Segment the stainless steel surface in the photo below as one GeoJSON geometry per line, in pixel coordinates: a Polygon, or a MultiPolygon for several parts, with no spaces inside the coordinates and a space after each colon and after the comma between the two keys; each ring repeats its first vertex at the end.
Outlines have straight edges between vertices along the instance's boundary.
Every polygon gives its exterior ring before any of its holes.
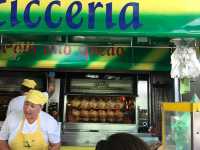
{"type": "Polygon", "coordinates": [[[119,131],[123,132],[124,131],[137,132],[137,126],[134,124],[120,124],[104,123],[64,123],[63,126],[63,132],[72,131],[93,131],[97,132],[102,131],[119,131]]]}
{"type": "Polygon", "coordinates": [[[119,132],[137,132],[137,128],[136,125],[125,124],[121,124],[99,123],[64,123],[63,126],[62,143],[65,145],[70,145],[89,146],[94,146],[100,139],[104,139],[108,136],[114,133],[119,132]]]}
{"type": "Polygon", "coordinates": [[[66,112],[67,106],[66,108],[67,104],[67,95],[65,95],[64,98],[64,106],[63,115],[64,113],[63,118],[64,123],[66,120],[66,112]]]}
{"type": "Polygon", "coordinates": [[[72,132],[68,131],[61,135],[62,141],[62,145],[79,146],[95,146],[98,141],[106,138],[107,137],[106,132],[72,132]]]}
{"type": "Polygon", "coordinates": [[[94,42],[99,43],[99,42],[103,43],[107,42],[106,43],[130,43],[132,41],[132,37],[118,37],[102,36],[97,36],[99,37],[95,36],[71,36],[71,41],[74,42],[79,42],[77,43],[84,42],[89,42],[87,41],[94,42]]]}
{"type": "MultiPolygon", "coordinates": [[[[82,132],[84,131],[79,132],[71,131],[67,131],[61,135],[62,141],[62,145],[80,146],[95,146],[98,141],[106,139],[109,136],[115,133],[119,132],[121,131],[108,131],[90,132],[82,132]]],[[[153,137],[149,134],[143,134],[135,132],[125,131],[122,132],[126,132],[135,135],[139,137],[149,144],[155,143],[159,141],[158,138],[159,137],[153,137]]]]}
{"type": "Polygon", "coordinates": [[[124,124],[119,124],[101,123],[64,123],[63,126],[62,140],[62,144],[66,145],[70,145],[89,146],[95,146],[98,141],[104,139],[110,135],[117,132],[124,132],[137,133],[137,129],[136,125],[124,124]]]}
{"type": "Polygon", "coordinates": [[[174,88],[175,98],[175,102],[179,102],[181,100],[180,97],[180,93],[179,80],[178,78],[174,78],[174,88]]]}
{"type": "Polygon", "coordinates": [[[192,128],[193,126],[192,135],[193,135],[192,138],[192,150],[200,150],[200,141],[199,143],[200,135],[200,112],[195,112],[193,113],[192,128]]]}
{"type": "Polygon", "coordinates": [[[93,79],[72,79],[70,83],[70,92],[81,93],[98,93],[105,94],[110,93],[114,94],[112,93],[128,94],[132,94],[133,91],[132,82],[133,84],[132,80],[114,80],[116,81],[111,80],[93,79]]]}

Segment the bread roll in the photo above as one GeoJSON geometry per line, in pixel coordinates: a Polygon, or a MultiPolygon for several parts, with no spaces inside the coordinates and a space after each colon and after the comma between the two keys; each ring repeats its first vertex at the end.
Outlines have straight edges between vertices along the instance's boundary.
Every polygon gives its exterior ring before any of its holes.
{"type": "Polygon", "coordinates": [[[90,110],[89,113],[89,117],[92,118],[97,118],[98,116],[98,112],[95,110],[90,110]]]}
{"type": "Polygon", "coordinates": [[[81,102],[80,101],[78,98],[74,98],[76,99],[71,100],[71,106],[75,108],[79,108],[81,102]]]}
{"type": "Polygon", "coordinates": [[[89,114],[88,110],[81,110],[80,113],[81,119],[84,121],[89,121],[89,114]]]}
{"type": "Polygon", "coordinates": [[[80,112],[80,116],[83,117],[88,118],[89,116],[88,110],[81,110],[80,112]]]}
{"type": "Polygon", "coordinates": [[[115,113],[115,117],[118,118],[122,118],[123,117],[123,113],[120,111],[116,111],[115,113]]]}
{"type": "Polygon", "coordinates": [[[115,108],[115,102],[111,100],[108,100],[106,104],[106,108],[110,110],[115,108]]]}
{"type": "Polygon", "coordinates": [[[106,107],[106,102],[105,101],[101,99],[101,100],[98,101],[97,105],[98,109],[105,109],[106,107]]]}
{"type": "Polygon", "coordinates": [[[104,110],[99,110],[98,112],[99,118],[106,118],[107,114],[106,116],[106,111],[104,110]]]}
{"type": "Polygon", "coordinates": [[[89,108],[92,109],[96,109],[97,107],[97,102],[94,98],[90,101],[89,102],[89,108]]]}
{"type": "Polygon", "coordinates": [[[76,117],[79,117],[80,115],[80,111],[75,109],[72,110],[72,115],[76,117]]]}
{"type": "Polygon", "coordinates": [[[118,101],[116,102],[115,103],[115,107],[114,105],[115,109],[119,109],[118,110],[123,108],[124,104],[122,102],[118,101]]]}
{"type": "Polygon", "coordinates": [[[107,118],[114,118],[114,112],[112,110],[108,110],[107,113],[107,118]]]}
{"type": "Polygon", "coordinates": [[[83,109],[89,109],[89,101],[85,99],[83,99],[80,104],[80,108],[83,109]]]}
{"type": "Polygon", "coordinates": [[[112,122],[114,122],[115,118],[114,120],[114,111],[112,110],[108,110],[107,113],[107,121],[112,122]]]}

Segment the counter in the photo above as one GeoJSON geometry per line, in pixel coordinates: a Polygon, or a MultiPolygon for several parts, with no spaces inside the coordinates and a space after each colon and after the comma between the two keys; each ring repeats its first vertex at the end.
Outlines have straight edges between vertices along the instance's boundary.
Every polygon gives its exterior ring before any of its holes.
{"type": "Polygon", "coordinates": [[[95,147],[86,147],[72,146],[63,146],[62,145],[61,150],[95,150],[95,147]]]}

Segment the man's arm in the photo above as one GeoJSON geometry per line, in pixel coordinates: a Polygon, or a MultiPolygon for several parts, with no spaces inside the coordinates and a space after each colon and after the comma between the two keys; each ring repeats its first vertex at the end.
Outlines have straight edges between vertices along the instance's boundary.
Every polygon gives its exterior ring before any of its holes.
{"type": "MultiPolygon", "coordinates": [[[[60,148],[60,143],[52,144],[50,142],[48,150],[59,150],[60,148]]],[[[0,148],[0,150],[1,150],[1,149],[0,148]]],[[[6,148],[6,150],[7,150],[7,149],[6,148]]]]}
{"type": "Polygon", "coordinates": [[[9,116],[8,115],[3,123],[2,128],[1,126],[0,137],[0,150],[10,150],[8,143],[9,131],[10,131],[9,128],[9,124],[11,124],[9,120],[11,120],[8,118],[10,118],[10,114],[9,116]]]}
{"type": "Polygon", "coordinates": [[[8,145],[7,141],[3,140],[0,140],[0,150],[10,150],[9,146],[8,145]]]}

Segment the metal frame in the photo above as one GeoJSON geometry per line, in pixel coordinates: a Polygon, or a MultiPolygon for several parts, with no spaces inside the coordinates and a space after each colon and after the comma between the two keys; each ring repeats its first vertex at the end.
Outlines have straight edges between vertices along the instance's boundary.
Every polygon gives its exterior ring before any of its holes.
{"type": "MultiPolygon", "coordinates": [[[[165,115],[165,112],[189,112],[191,116],[191,150],[199,150],[200,148],[200,141],[199,143],[200,135],[200,103],[181,102],[180,102],[178,103],[163,103],[162,106],[163,111],[162,112],[162,119],[165,115]]],[[[162,122],[162,141],[165,146],[166,142],[165,144],[166,139],[166,135],[165,128],[166,130],[165,124],[165,120],[163,119],[162,122]]]]}

